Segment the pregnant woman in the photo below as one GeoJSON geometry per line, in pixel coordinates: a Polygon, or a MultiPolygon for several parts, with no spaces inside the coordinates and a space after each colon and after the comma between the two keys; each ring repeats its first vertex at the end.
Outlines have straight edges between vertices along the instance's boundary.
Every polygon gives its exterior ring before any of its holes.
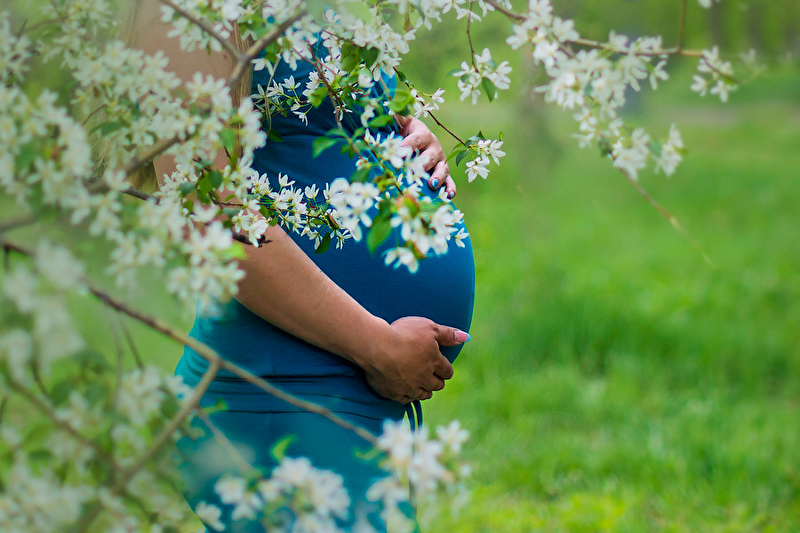
{"type": "MultiPolygon", "coordinates": [[[[425,259],[415,274],[384,265],[383,253],[400,235],[390,235],[385,246],[370,254],[365,242],[347,241],[342,249],[316,255],[309,239],[272,226],[265,235],[270,242],[260,247],[249,247],[239,266],[245,272],[236,299],[223,305],[221,314],[210,317],[198,314],[190,334],[215,349],[220,355],[298,397],[315,402],[375,434],[380,434],[384,420],[401,420],[412,402],[428,399],[452,377],[452,363],[468,336],[474,296],[474,264],[468,239],[462,249],[452,244],[446,254],[425,259]]],[[[364,440],[321,416],[297,408],[224,371],[210,385],[202,405],[213,405],[221,399],[227,407],[210,415],[211,427],[196,421],[203,437],[179,441],[187,498],[191,505],[215,505],[224,511],[219,521],[226,531],[264,532],[256,516],[235,516],[214,490],[220,477],[238,468],[229,449],[221,446],[211,431],[221,431],[245,459],[267,475],[276,464],[272,447],[290,436],[285,455],[309,458],[313,466],[341,474],[351,499],[349,516],[337,524],[350,531],[357,517],[368,519],[374,529],[386,531],[378,515],[378,507],[366,499],[367,486],[386,473],[358,454],[370,448],[364,440]]],[[[269,142],[256,152],[252,167],[267,175],[275,189],[280,172],[302,189],[314,185],[320,190],[337,178],[352,176],[357,161],[333,148],[313,158],[312,141],[337,125],[332,106],[328,101],[309,112],[307,126],[292,114],[271,116],[271,128],[281,135],[282,142],[269,142]]],[[[223,53],[181,52],[176,39],[166,37],[170,27],[159,22],[160,12],[157,0],[143,0],[133,14],[133,44],[151,54],[161,49],[169,58],[169,68],[183,79],[190,79],[196,71],[222,78],[231,73],[232,63],[223,53]]],[[[435,197],[442,186],[452,196],[456,192],[438,141],[422,122],[404,117],[397,124],[373,130],[372,134],[395,132],[426,158],[431,177],[424,193],[435,197]]],[[[196,384],[208,366],[205,360],[187,346],[175,370],[190,385],[196,384]]],[[[272,79],[279,82],[291,76],[303,88],[313,66],[299,62],[295,70],[279,62],[272,79]]],[[[248,75],[243,96],[270,84],[267,69],[248,75]]],[[[155,161],[156,176],[172,173],[175,165],[167,155],[155,161]]],[[[227,163],[223,152],[217,159],[221,167],[227,163]]]]}

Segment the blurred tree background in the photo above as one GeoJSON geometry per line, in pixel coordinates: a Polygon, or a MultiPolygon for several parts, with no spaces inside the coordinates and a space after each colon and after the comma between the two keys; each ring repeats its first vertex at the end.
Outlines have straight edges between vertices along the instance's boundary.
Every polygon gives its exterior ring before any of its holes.
{"type": "MultiPolygon", "coordinates": [[[[459,102],[454,80],[446,74],[469,57],[464,21],[451,20],[420,33],[402,70],[425,91],[445,87],[448,101],[438,117],[460,136],[504,131],[508,156],[488,180],[467,184],[460,169],[452,168],[460,189],[456,202],[466,214],[477,264],[477,296],[471,341],[455,365],[456,377],[424,407],[429,426],[457,418],[472,432],[466,451],[474,467],[475,497],[459,517],[443,516],[435,531],[492,532],[770,532],[800,531],[800,247],[797,212],[800,192],[800,4],[795,0],[723,0],[708,12],[689,0],[687,47],[706,48],[718,43],[728,56],[755,47],[769,70],[731,96],[729,105],[689,91],[696,60],[679,58],[669,68],[672,79],[657,92],[633,95],[627,110],[632,122],[665,134],[673,121],[680,128],[689,152],[674,178],[646,173],[639,178],[644,187],[682,222],[714,263],[710,264],[593,149],[578,150],[571,115],[546,105],[533,88],[544,80],[527,53],[510,50],[504,43],[511,24],[498,13],[472,28],[476,49],[490,48],[498,62],[507,58],[514,67],[512,88],[490,105],[459,102]]],[[[680,0],[553,0],[556,15],[573,19],[584,37],[604,40],[611,28],[631,36],[662,35],[669,46],[676,38],[680,0]]],[[[136,296],[142,307],[154,309],[188,330],[192,316],[162,295],[155,272],[136,296]]],[[[170,371],[180,357],[180,347],[133,324],[144,358],[170,371]]],[[[84,333],[98,344],[113,346],[114,338],[95,308],[82,308],[84,333]]],[[[63,76],[52,64],[38,80],[40,86],[66,87],[63,76]]],[[[14,0],[6,4],[20,17],[37,5],[14,0]]],[[[442,129],[430,125],[448,149],[455,144],[442,129]]],[[[82,239],[79,234],[59,233],[59,238],[82,239]]]]}

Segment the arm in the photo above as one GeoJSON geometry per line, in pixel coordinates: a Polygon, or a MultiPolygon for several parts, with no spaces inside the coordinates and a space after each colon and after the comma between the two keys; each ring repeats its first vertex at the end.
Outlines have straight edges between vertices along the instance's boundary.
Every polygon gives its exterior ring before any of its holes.
{"type": "MultiPolygon", "coordinates": [[[[349,360],[364,369],[369,383],[379,395],[401,402],[430,398],[431,392],[444,388],[444,380],[452,377],[452,367],[439,350],[439,346],[462,344],[468,335],[453,328],[438,325],[422,317],[406,317],[391,324],[371,314],[328,278],[299,248],[281,228],[273,226],[264,234],[271,242],[261,247],[246,247],[246,259],[239,263],[246,276],[240,281],[238,300],[256,314],[280,328],[306,341],[349,360]]],[[[196,70],[222,78],[230,72],[232,61],[222,53],[207,55],[203,52],[188,54],[180,50],[176,39],[166,38],[168,28],[160,22],[157,0],[144,0],[139,18],[141,31],[137,42],[146,53],[162,50],[170,59],[169,67],[184,80],[190,79],[196,70]]],[[[154,162],[157,176],[168,174],[175,168],[171,156],[161,156],[154,162]]],[[[218,153],[216,160],[222,167],[226,160],[224,153],[218,153]]]]}

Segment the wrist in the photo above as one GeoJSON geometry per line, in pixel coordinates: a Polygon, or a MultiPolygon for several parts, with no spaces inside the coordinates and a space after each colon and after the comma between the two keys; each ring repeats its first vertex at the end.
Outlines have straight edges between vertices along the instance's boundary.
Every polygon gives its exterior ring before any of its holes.
{"type": "Polygon", "coordinates": [[[391,325],[387,321],[373,315],[371,323],[363,335],[363,341],[352,354],[352,361],[361,368],[368,374],[373,374],[378,372],[388,354],[387,347],[392,345],[392,337],[395,333],[391,325]]]}

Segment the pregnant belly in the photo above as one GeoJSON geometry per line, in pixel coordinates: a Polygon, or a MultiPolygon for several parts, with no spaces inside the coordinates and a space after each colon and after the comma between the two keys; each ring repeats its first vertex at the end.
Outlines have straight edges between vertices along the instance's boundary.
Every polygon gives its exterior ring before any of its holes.
{"type": "MultiPolygon", "coordinates": [[[[464,240],[465,247],[458,247],[453,239],[446,254],[430,257],[420,262],[419,270],[412,274],[403,266],[396,268],[385,265],[384,252],[399,242],[399,233],[396,229],[374,254],[369,252],[365,241],[347,240],[342,249],[332,249],[315,255],[313,241],[290,232],[291,237],[321,270],[371,313],[390,322],[405,316],[422,316],[441,324],[469,331],[472,316],[475,275],[472,250],[469,237],[464,240]]],[[[355,375],[361,372],[359,368],[342,358],[311,345],[271,325],[233,300],[223,308],[223,315],[213,318],[198,317],[191,334],[210,345],[228,359],[259,375],[276,377],[336,375],[355,375]]],[[[354,161],[335,150],[328,150],[316,158],[311,156],[309,139],[290,137],[284,142],[258,151],[253,165],[276,183],[278,172],[287,174],[298,188],[316,184],[320,189],[338,177],[348,177],[354,171],[354,161]]],[[[456,360],[460,347],[442,347],[443,354],[451,361],[456,360]]],[[[193,361],[204,367],[206,362],[194,358],[188,363],[194,368],[193,361]]],[[[434,195],[427,187],[423,187],[424,194],[434,195]]]]}

